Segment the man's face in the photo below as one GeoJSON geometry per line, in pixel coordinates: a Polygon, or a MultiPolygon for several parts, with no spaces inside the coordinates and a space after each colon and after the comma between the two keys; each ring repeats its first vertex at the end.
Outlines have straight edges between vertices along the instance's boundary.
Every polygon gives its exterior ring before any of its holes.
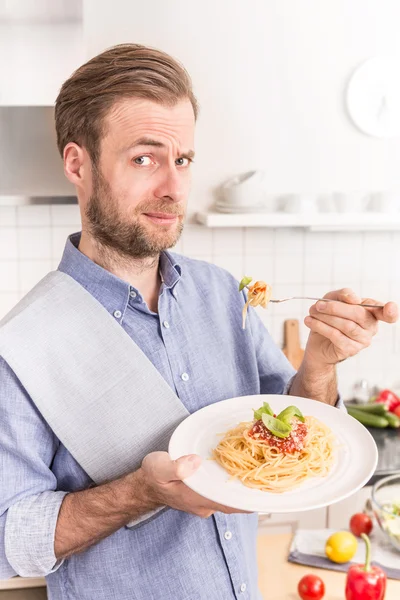
{"type": "Polygon", "coordinates": [[[101,151],[99,163],[92,168],[92,192],[85,212],[91,234],[104,246],[127,257],[143,258],[157,255],[161,251],[175,245],[183,229],[183,223],[191,181],[191,161],[193,157],[195,120],[192,106],[189,100],[183,100],[172,107],[163,106],[147,100],[137,99],[126,99],[114,107],[106,118],[105,135],[101,141],[101,151]]]}

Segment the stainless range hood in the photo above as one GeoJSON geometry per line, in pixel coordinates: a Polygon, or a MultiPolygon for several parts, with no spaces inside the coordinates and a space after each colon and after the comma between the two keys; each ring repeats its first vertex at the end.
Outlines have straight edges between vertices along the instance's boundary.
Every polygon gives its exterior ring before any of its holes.
{"type": "Polygon", "coordinates": [[[76,202],[75,190],[65,177],[63,171],[63,165],[56,144],[56,137],[54,125],[54,111],[52,107],[0,107],[0,204],[15,204],[72,203],[76,202]]]}
{"type": "Polygon", "coordinates": [[[5,206],[34,205],[56,205],[77,204],[77,196],[32,196],[10,195],[0,195],[0,207],[5,206]]]}

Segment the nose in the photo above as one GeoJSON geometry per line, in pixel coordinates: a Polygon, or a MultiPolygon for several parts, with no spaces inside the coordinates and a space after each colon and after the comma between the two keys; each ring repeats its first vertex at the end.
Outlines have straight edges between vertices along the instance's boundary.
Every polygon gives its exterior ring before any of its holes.
{"type": "Polygon", "coordinates": [[[174,166],[167,166],[160,175],[157,186],[154,192],[159,199],[168,198],[174,202],[182,202],[185,198],[185,189],[187,186],[185,183],[187,178],[174,166]]]}

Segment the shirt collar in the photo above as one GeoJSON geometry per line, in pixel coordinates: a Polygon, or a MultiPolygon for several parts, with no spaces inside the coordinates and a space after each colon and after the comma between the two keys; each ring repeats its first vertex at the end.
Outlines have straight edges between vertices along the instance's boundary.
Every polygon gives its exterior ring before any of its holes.
{"type": "Polygon", "coordinates": [[[162,281],[167,289],[172,289],[180,279],[182,271],[181,266],[177,263],[172,254],[167,251],[163,251],[160,255],[160,273],[162,281]]]}
{"type": "MultiPolygon", "coordinates": [[[[121,312],[123,318],[130,296],[130,292],[134,291],[139,299],[141,299],[140,291],[94,262],[84,254],[78,250],[81,232],[70,235],[67,239],[63,255],[58,269],[74,278],[79,283],[114,316],[117,311],[121,312]]],[[[160,273],[164,286],[168,289],[172,289],[181,278],[181,268],[170,252],[163,251],[160,256],[160,273]]]]}

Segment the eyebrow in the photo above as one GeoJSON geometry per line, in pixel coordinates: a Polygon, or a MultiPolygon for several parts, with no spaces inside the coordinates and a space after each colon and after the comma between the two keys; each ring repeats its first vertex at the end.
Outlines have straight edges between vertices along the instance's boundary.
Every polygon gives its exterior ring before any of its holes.
{"type": "MultiPolygon", "coordinates": [[[[146,137],[142,137],[137,140],[131,145],[124,150],[129,150],[139,146],[147,146],[161,148],[165,149],[166,145],[156,140],[146,137]]],[[[195,154],[194,150],[189,150],[186,152],[182,152],[180,153],[182,157],[190,158],[194,158],[195,154]]]]}

